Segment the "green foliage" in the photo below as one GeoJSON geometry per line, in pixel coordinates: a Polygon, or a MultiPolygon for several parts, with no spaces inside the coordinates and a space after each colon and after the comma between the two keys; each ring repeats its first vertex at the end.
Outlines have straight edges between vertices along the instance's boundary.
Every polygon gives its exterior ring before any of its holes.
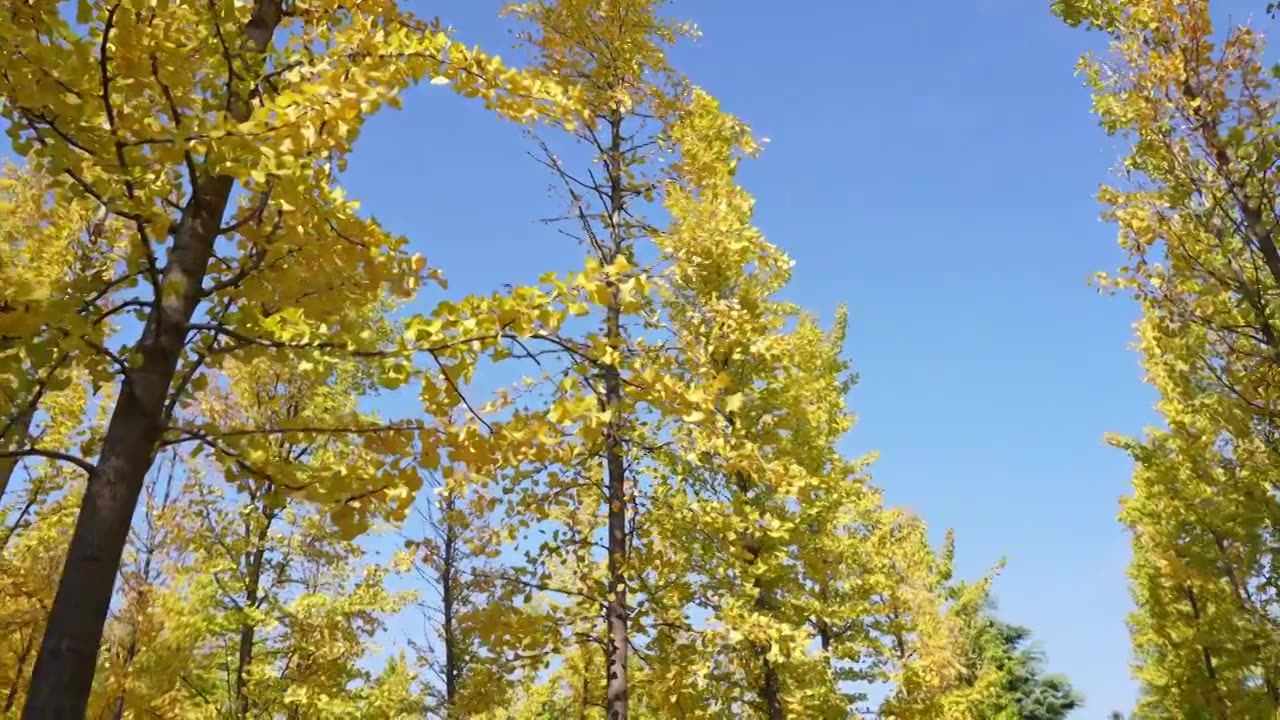
{"type": "Polygon", "coordinates": [[[1006,623],[992,616],[986,619],[987,641],[994,647],[993,659],[1003,667],[1007,678],[1005,686],[1015,708],[1018,720],[1065,720],[1072,711],[1083,706],[1083,698],[1074,690],[1066,676],[1047,674],[1044,669],[1044,655],[1031,644],[1031,632],[1026,628],[1006,623]]]}

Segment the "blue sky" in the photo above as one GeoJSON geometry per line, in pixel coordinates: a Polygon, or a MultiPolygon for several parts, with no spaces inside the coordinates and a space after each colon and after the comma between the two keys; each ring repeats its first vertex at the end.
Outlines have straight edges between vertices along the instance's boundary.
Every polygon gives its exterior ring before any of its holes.
{"type": "MultiPolygon", "coordinates": [[[[788,296],[829,318],[835,305],[847,302],[852,316],[849,352],[862,378],[851,400],[861,420],[848,442],[849,452],[880,451],[874,476],[891,501],[919,511],[936,530],[956,529],[961,571],[974,576],[1005,556],[1009,564],[995,587],[1003,617],[1032,627],[1055,671],[1067,672],[1088,698],[1087,718],[1130,707],[1136,693],[1128,672],[1126,536],[1114,518],[1128,482],[1129,460],[1101,442],[1105,431],[1136,433],[1157,420],[1129,339],[1136,308],[1125,298],[1101,296],[1087,284],[1092,273],[1120,265],[1113,229],[1097,220],[1096,188],[1123,153],[1119,141],[1105,137],[1089,113],[1088,94],[1073,73],[1077,57],[1101,38],[1062,27],[1043,3],[1026,0],[963,0],[949,4],[891,1],[770,3],[677,2],[675,12],[698,22],[706,36],[674,54],[678,65],[772,141],[763,157],[746,165],[740,177],[758,199],[758,223],[798,263],[788,296]]],[[[532,148],[512,127],[435,87],[412,90],[403,112],[379,115],[366,129],[348,172],[348,186],[367,208],[443,268],[460,291],[535,279],[544,269],[573,267],[574,247],[533,222],[558,210],[545,173],[523,154],[532,148]]],[[[457,27],[461,38],[497,53],[509,43],[494,0],[455,0],[422,7],[457,27]]],[[[1214,5],[1239,17],[1253,7],[1242,1],[1214,5]]]]}

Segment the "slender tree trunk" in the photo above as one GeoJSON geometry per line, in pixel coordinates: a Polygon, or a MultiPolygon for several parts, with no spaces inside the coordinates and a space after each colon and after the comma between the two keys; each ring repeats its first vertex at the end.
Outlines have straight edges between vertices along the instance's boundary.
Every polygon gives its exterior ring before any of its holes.
{"type": "Polygon", "coordinates": [[[24,670],[31,655],[36,646],[36,636],[33,630],[28,636],[23,645],[16,664],[13,677],[7,692],[3,712],[4,716],[9,716],[13,709],[16,702],[24,670]]]}
{"type": "MultiPolygon", "coordinates": [[[[837,667],[836,659],[832,656],[832,649],[837,633],[828,620],[822,617],[816,617],[814,621],[814,625],[828,670],[835,674],[837,667]]],[[[819,592],[818,596],[821,606],[824,610],[830,604],[828,588],[825,579],[819,582],[819,592]]]]}
{"type": "Polygon", "coordinates": [[[253,654],[256,631],[256,625],[249,616],[259,605],[262,570],[270,528],[274,516],[264,509],[262,524],[256,535],[251,552],[245,557],[246,567],[245,593],[238,648],[238,656],[235,678],[236,720],[247,720],[250,709],[250,698],[248,690],[248,674],[253,662],[253,654]]]}
{"type": "MultiPolygon", "coordinates": [[[[579,652],[583,660],[583,669],[580,686],[581,696],[578,706],[577,720],[588,720],[589,709],[592,705],[591,698],[591,680],[587,665],[587,659],[590,655],[593,649],[584,643],[580,643],[579,648],[579,652]]],[[[605,661],[607,666],[608,659],[606,651],[605,661]]]]}
{"type": "MultiPolygon", "coordinates": [[[[138,649],[138,629],[135,623],[122,666],[126,678],[128,673],[128,669],[136,657],[138,649]]],[[[122,720],[124,711],[125,697],[125,690],[122,688],[113,702],[112,715],[113,720],[122,720]]],[[[149,553],[144,565],[143,578],[146,583],[151,560],[149,553]]],[[[148,592],[144,587],[143,592],[148,592]]]]}
{"type": "MultiPolygon", "coordinates": [[[[756,643],[755,649],[762,671],[757,691],[767,717],[771,720],[782,720],[786,717],[782,701],[781,684],[777,669],[768,657],[771,647],[769,643],[756,643]]],[[[762,614],[771,614],[775,609],[772,589],[758,576],[751,583],[756,596],[753,602],[753,608],[762,614]]],[[[743,542],[743,547],[750,559],[750,563],[754,565],[764,552],[763,540],[753,534],[747,534],[743,542]]],[[[743,474],[735,474],[734,479],[737,490],[744,498],[748,498],[752,491],[754,484],[751,478],[743,474]]],[[[733,424],[732,417],[729,422],[733,424]]]]}
{"type": "MultiPolygon", "coordinates": [[[[122,720],[124,711],[125,693],[123,688],[113,702],[111,717],[115,720],[122,720]]],[[[127,676],[127,670],[136,656],[138,646],[137,642],[136,629],[134,635],[131,639],[127,649],[123,667],[127,676]]]]}
{"type": "MultiPolygon", "coordinates": [[[[607,667],[607,713],[609,720],[625,720],[628,716],[628,657],[629,651],[626,565],[627,553],[625,467],[621,443],[616,427],[612,427],[606,439],[608,515],[608,573],[610,585],[606,610],[610,652],[607,667]]],[[[605,394],[607,406],[617,408],[621,399],[621,382],[616,367],[605,370],[605,394]]],[[[609,310],[611,330],[617,327],[618,321],[616,307],[609,310]]]]}
{"type": "Polygon", "coordinates": [[[0,551],[4,550],[26,521],[28,515],[45,493],[45,488],[37,486],[28,487],[27,497],[22,508],[9,524],[0,540],[0,551]]]}
{"type": "Polygon", "coordinates": [[[237,720],[244,720],[248,717],[250,708],[250,699],[247,686],[248,679],[247,674],[252,664],[256,627],[245,619],[241,626],[239,636],[237,666],[235,679],[236,715],[237,720]]]}
{"type": "MultiPolygon", "coordinates": [[[[1201,645],[1200,648],[1207,678],[1210,684],[1211,696],[1208,700],[1209,705],[1218,716],[1226,720],[1227,714],[1212,653],[1208,646],[1201,645]]],[[[1201,622],[1201,614],[1198,601],[1193,590],[1189,586],[1184,589],[1192,614],[1193,619],[1197,625],[1201,622]]]]}
{"type": "MultiPolygon", "coordinates": [[[[49,620],[32,675],[24,716],[29,720],[80,720],[85,715],[104,627],[131,521],[163,427],[163,414],[174,375],[184,348],[188,324],[201,298],[202,285],[235,179],[221,175],[192,178],[194,188],[176,227],[167,263],[161,273],[161,288],[134,349],[141,360],[124,374],[118,399],[112,413],[97,464],[91,473],[78,516],[49,620]]],[[[264,53],[282,16],[281,0],[258,0],[245,31],[253,50],[264,53]]],[[[248,103],[239,98],[230,98],[234,117],[248,118],[248,103]]]]}
{"type": "Polygon", "coordinates": [[[446,497],[442,505],[443,554],[440,576],[443,615],[442,624],[445,658],[444,676],[445,682],[445,717],[452,717],[452,710],[457,700],[457,689],[460,672],[458,665],[454,612],[455,608],[456,558],[455,554],[457,537],[451,514],[455,506],[452,495],[446,497]]]}
{"type": "Polygon", "coordinates": [[[784,720],[785,716],[781,699],[781,690],[778,672],[767,656],[769,648],[762,645],[759,650],[763,668],[763,679],[761,689],[762,695],[769,720],[784,720]]]}
{"type": "MultiPolygon", "coordinates": [[[[625,720],[628,716],[628,659],[629,651],[627,582],[625,566],[627,558],[625,475],[622,453],[618,439],[614,436],[608,440],[607,460],[609,513],[608,518],[608,570],[610,589],[606,608],[610,650],[607,677],[607,713],[609,720],[625,720]]],[[[610,405],[616,407],[620,381],[606,381],[606,396],[610,405]]]]}
{"type": "MultiPolygon", "coordinates": [[[[628,673],[629,639],[626,565],[628,556],[626,479],[624,450],[619,413],[623,397],[620,371],[615,364],[603,367],[604,404],[613,414],[605,434],[606,488],[608,503],[607,524],[608,572],[609,584],[606,609],[609,651],[607,664],[606,713],[608,720],[627,720],[629,700],[628,673]]],[[[622,121],[620,112],[614,111],[609,120],[611,137],[608,157],[610,257],[603,259],[610,264],[621,254],[625,241],[621,226],[624,205],[622,165],[622,121]]],[[[610,298],[605,321],[605,338],[608,345],[617,349],[622,341],[620,292],[615,282],[611,281],[610,298]]]]}
{"type": "MultiPolygon", "coordinates": [[[[141,606],[145,607],[146,595],[157,580],[150,577],[158,541],[153,515],[148,512],[147,526],[148,530],[144,556],[140,574],[142,586],[140,592],[143,602],[141,606]]],[[[136,621],[126,653],[122,668],[127,673],[138,652],[138,633],[136,621]]],[[[161,512],[168,508],[173,484],[174,468],[171,463],[159,507],[161,512]]],[[[123,720],[125,693],[123,687],[113,703],[112,715],[113,720],[123,720]]],[[[149,491],[154,498],[154,484],[149,491]]]]}
{"type": "MultiPolygon", "coordinates": [[[[34,421],[34,407],[27,407],[7,426],[6,431],[0,435],[0,451],[20,451],[30,444],[30,438],[31,428],[34,421]]],[[[13,475],[20,461],[20,457],[0,457],[0,504],[3,504],[4,497],[13,475]]]]}
{"type": "MultiPolygon", "coordinates": [[[[29,406],[6,425],[0,436],[0,449],[11,451],[19,451],[33,444],[36,439],[31,436],[35,410],[40,400],[42,390],[28,400],[29,406]]],[[[3,550],[22,528],[33,508],[50,493],[50,488],[47,483],[29,484],[26,490],[26,497],[21,509],[11,520],[0,541],[0,550],[3,550]]],[[[5,493],[20,461],[18,457],[0,458],[0,504],[3,503],[5,493]]]]}
{"type": "MultiPolygon", "coordinates": [[[[784,720],[785,714],[782,701],[781,684],[777,669],[769,658],[770,643],[756,644],[756,651],[761,663],[762,673],[759,691],[763,705],[769,720],[784,720]]],[[[754,604],[755,611],[768,615],[774,608],[770,592],[759,577],[752,582],[756,593],[754,604]]],[[[761,551],[758,540],[750,538],[748,550],[752,553],[752,563],[756,562],[761,551]]]]}

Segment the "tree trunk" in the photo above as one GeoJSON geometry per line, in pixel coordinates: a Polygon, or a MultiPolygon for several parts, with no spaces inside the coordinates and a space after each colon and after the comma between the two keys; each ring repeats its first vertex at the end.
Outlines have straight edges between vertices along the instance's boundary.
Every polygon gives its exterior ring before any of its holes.
{"type": "MultiPolygon", "coordinates": [[[[1210,693],[1207,703],[1216,715],[1225,720],[1227,717],[1227,713],[1212,653],[1207,645],[1201,644],[1200,648],[1205,669],[1206,677],[1209,681],[1210,693]]],[[[1184,589],[1192,615],[1193,620],[1198,626],[1202,620],[1198,602],[1194,591],[1189,586],[1184,589]]]]}
{"type": "MultiPolygon", "coordinates": [[[[137,635],[137,630],[136,626],[127,648],[122,668],[126,677],[128,673],[128,668],[136,656],[138,648],[137,635]]],[[[125,695],[123,688],[112,703],[112,712],[111,717],[115,720],[122,720],[124,715],[125,695]]]]}
{"type": "MultiPolygon", "coordinates": [[[[34,402],[32,405],[22,410],[6,427],[6,432],[0,434],[0,451],[21,451],[31,443],[30,432],[34,420],[34,402]]],[[[20,457],[0,457],[0,504],[2,504],[13,474],[20,462],[20,457]]]]}
{"type": "Polygon", "coordinates": [[[442,505],[443,554],[440,575],[442,602],[442,630],[445,658],[444,676],[446,688],[445,701],[445,718],[453,717],[452,710],[457,700],[457,689],[460,672],[457,655],[454,611],[457,576],[455,564],[456,560],[455,553],[457,542],[456,530],[451,515],[455,506],[452,495],[447,495],[442,505]]]}
{"type": "MultiPolygon", "coordinates": [[[[776,668],[767,656],[772,646],[768,643],[756,645],[756,651],[762,665],[762,676],[759,690],[762,702],[769,720],[784,720],[785,714],[782,702],[780,678],[776,668]]],[[[768,590],[760,578],[756,578],[752,583],[757,595],[754,604],[755,610],[763,614],[773,611],[773,603],[768,590]]],[[[752,552],[752,563],[757,560],[761,551],[758,541],[750,538],[748,550],[752,552]]]]}
{"type": "MultiPolygon", "coordinates": [[[[614,413],[608,424],[605,436],[608,510],[607,517],[608,587],[606,612],[609,650],[607,663],[606,712],[608,720],[627,720],[629,700],[628,675],[629,644],[626,565],[628,552],[626,478],[621,423],[618,414],[622,401],[622,384],[620,370],[614,364],[602,368],[605,407],[614,413]]],[[[625,240],[620,227],[624,208],[622,161],[622,121],[620,112],[614,111],[609,119],[611,132],[608,164],[610,199],[609,215],[612,257],[603,258],[608,265],[621,254],[625,240]]],[[[609,305],[606,311],[605,338],[610,347],[617,347],[622,341],[620,292],[615,282],[611,280],[609,305]]]]}
{"type": "Polygon", "coordinates": [[[763,679],[761,689],[762,697],[769,720],[784,720],[785,716],[781,699],[781,691],[778,673],[768,658],[768,646],[761,646],[758,651],[763,667],[763,679]]]}
{"type": "MultiPolygon", "coordinates": [[[[590,674],[586,671],[588,670],[587,659],[594,648],[584,644],[579,644],[579,652],[583,660],[583,669],[580,686],[581,695],[578,707],[577,720],[588,720],[589,716],[589,711],[592,706],[590,685],[591,681],[590,674]]],[[[605,662],[608,663],[607,651],[606,653],[605,662]]]]}
{"type": "Polygon", "coordinates": [[[238,657],[235,679],[236,719],[245,720],[249,717],[250,701],[247,685],[247,675],[253,661],[253,652],[256,633],[256,626],[249,616],[259,605],[262,568],[271,524],[274,516],[264,509],[262,525],[254,539],[255,543],[250,554],[246,558],[246,575],[243,614],[239,636],[238,657]]]}
{"type": "MultiPolygon", "coordinates": [[[[103,631],[131,521],[163,427],[163,415],[172,380],[183,351],[189,322],[201,298],[202,285],[234,182],[231,176],[191,178],[195,187],[179,219],[167,262],[161,274],[161,293],[155,299],[143,331],[134,349],[141,360],[124,374],[119,395],[108,424],[100,455],[84,494],[47,627],[34,668],[24,714],[28,720],[79,720],[85,716],[103,631]]],[[[253,50],[264,53],[281,18],[281,0],[258,0],[245,30],[253,50]]],[[[247,117],[248,104],[234,97],[230,105],[237,116],[247,117]]]]}
{"type": "MultiPolygon", "coordinates": [[[[628,713],[628,659],[629,651],[626,564],[627,556],[625,474],[620,442],[614,434],[607,441],[608,503],[608,571],[610,586],[606,610],[610,652],[607,674],[607,715],[610,720],[626,720],[628,713]]],[[[606,397],[611,407],[617,407],[617,396],[620,392],[620,382],[613,370],[614,380],[606,379],[606,397]]]]}
{"type": "MultiPolygon", "coordinates": [[[[137,604],[146,609],[146,595],[157,582],[151,575],[152,567],[157,547],[157,539],[153,516],[148,513],[148,533],[140,575],[142,586],[138,594],[143,600],[137,604]]],[[[128,670],[138,653],[138,628],[136,620],[122,666],[124,673],[127,678],[128,670]]],[[[167,510],[171,496],[173,477],[173,467],[171,464],[160,504],[160,511],[167,510]]],[[[112,716],[113,720],[122,720],[124,712],[125,692],[123,688],[113,703],[112,716]]],[[[154,484],[149,491],[154,498],[154,484]]]]}
{"type": "MultiPolygon", "coordinates": [[[[779,675],[776,668],[767,656],[772,646],[768,643],[754,643],[756,654],[761,663],[762,673],[757,691],[760,696],[760,701],[769,720],[782,720],[786,717],[781,696],[781,685],[779,675]]],[[[758,575],[752,582],[752,587],[755,593],[753,608],[762,614],[772,613],[775,609],[772,589],[758,575]]],[[[753,566],[764,553],[763,539],[748,533],[743,540],[743,548],[750,558],[750,562],[753,566]]],[[[733,479],[739,493],[745,498],[749,498],[754,486],[753,479],[744,474],[735,474],[733,479]]],[[[730,416],[730,426],[734,425],[734,419],[730,416]]]]}
{"type": "Polygon", "coordinates": [[[99,459],[84,494],[46,632],[35,666],[25,718],[82,718],[91,686],[98,650],[132,516],[163,429],[162,418],[169,388],[183,349],[188,322],[198,302],[201,285],[233,181],[230,177],[205,178],[183,213],[168,264],[163,271],[162,288],[181,289],[171,298],[155,303],[136,348],[142,362],[124,376],[119,398],[112,413],[99,459]]]}
{"type": "Polygon", "coordinates": [[[24,643],[15,668],[13,677],[7,692],[3,712],[5,716],[9,716],[16,702],[23,673],[30,656],[36,645],[36,638],[33,630],[24,643]]]}

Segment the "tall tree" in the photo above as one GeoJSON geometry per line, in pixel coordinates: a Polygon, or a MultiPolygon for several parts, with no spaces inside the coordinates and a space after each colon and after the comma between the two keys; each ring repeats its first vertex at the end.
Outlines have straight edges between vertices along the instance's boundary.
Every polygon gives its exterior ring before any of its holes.
{"type": "MultiPolygon", "coordinates": [[[[724,388],[724,401],[715,409],[723,419],[728,451],[717,457],[714,440],[694,434],[681,453],[695,461],[680,463],[672,490],[697,478],[691,514],[724,518],[728,528],[705,528],[708,555],[690,560],[703,586],[694,602],[709,607],[715,619],[726,623],[731,643],[737,633],[753,658],[739,670],[746,674],[739,681],[759,716],[776,720],[785,716],[781,670],[787,639],[777,635],[782,562],[786,556],[788,482],[795,481],[791,467],[762,458],[779,424],[791,430],[786,418],[777,424],[771,414],[786,415],[775,394],[750,392],[763,380],[771,391],[785,385],[786,364],[779,366],[781,344],[769,342],[788,319],[789,309],[769,297],[786,282],[790,261],[768,245],[749,224],[751,198],[732,181],[739,154],[756,148],[746,128],[726,113],[705,93],[695,89],[691,103],[667,135],[678,154],[675,176],[664,197],[673,217],[672,228],[657,241],[671,261],[670,297],[666,307],[681,356],[674,371],[724,388]],[[729,552],[714,552],[719,544],[729,552]]],[[[666,541],[680,544],[678,535],[666,541]]]]}
{"type": "MultiPolygon", "coordinates": [[[[847,683],[883,681],[890,657],[877,642],[895,607],[883,597],[899,598],[899,643],[906,657],[919,652],[919,626],[938,623],[937,612],[955,598],[963,608],[985,590],[958,591],[941,584],[915,588],[934,603],[908,602],[899,588],[913,586],[905,575],[924,575],[937,561],[922,535],[891,535],[898,514],[885,508],[863,472],[868,460],[843,458],[836,446],[854,422],[845,401],[853,380],[843,353],[846,317],[842,309],[831,332],[823,329],[814,317],[775,297],[789,280],[791,261],[751,225],[753,198],[735,181],[738,163],[756,148],[747,128],[698,88],[664,137],[674,156],[672,179],[663,196],[673,222],[656,240],[668,268],[658,286],[671,338],[665,371],[688,385],[718,389],[707,422],[674,424],[662,471],[652,481],[650,556],[655,611],[664,611],[648,669],[670,685],[651,690],[658,714],[715,717],[848,717],[858,699],[847,683]]],[[[964,648],[958,629],[944,619],[948,632],[935,637],[935,661],[958,660],[964,648]]],[[[935,675],[909,691],[914,695],[952,680],[935,675]]]]}
{"type": "Polygon", "coordinates": [[[1109,59],[1086,58],[1080,66],[1094,92],[1094,108],[1106,130],[1131,141],[1118,183],[1102,189],[1106,218],[1116,223],[1128,263],[1106,283],[1139,299],[1144,314],[1137,331],[1148,379],[1160,393],[1166,429],[1150,430],[1143,439],[1113,438],[1135,461],[1132,496],[1124,502],[1121,518],[1132,533],[1131,589],[1137,606],[1130,623],[1142,692],[1135,715],[1142,718],[1202,718],[1271,717],[1280,707],[1280,645],[1276,622],[1280,585],[1273,560],[1280,517],[1274,470],[1280,457],[1276,421],[1280,416],[1277,317],[1280,261],[1276,240],[1278,190],[1275,69],[1263,62],[1261,36],[1247,26],[1216,27],[1208,0],[1116,0],[1085,2],[1062,0],[1055,7],[1067,22],[1103,29],[1111,38],[1109,59]]]}
{"type": "MultiPolygon", "coordinates": [[[[830,654],[876,666],[867,681],[901,681],[894,717],[979,717],[984,696],[963,686],[966,634],[986,588],[951,585],[948,560],[929,546],[921,525],[884,509],[859,472],[864,462],[840,457],[834,445],[848,427],[842,325],[830,336],[812,319],[771,297],[786,281],[790,262],[750,226],[751,199],[734,181],[737,163],[755,147],[745,127],[667,66],[662,49],[682,28],[658,17],[659,4],[560,3],[519,5],[542,69],[582,89],[587,118],[566,130],[583,140],[595,168],[586,170],[542,144],[542,158],[567,190],[570,221],[580,225],[588,257],[584,272],[543,278],[560,312],[589,319],[564,322],[560,334],[510,346],[511,358],[536,362],[543,373],[478,409],[449,445],[446,487],[473,487],[478,501],[467,513],[488,534],[491,555],[524,556],[503,570],[502,588],[482,621],[485,642],[523,660],[522,675],[548,679],[521,689],[525,708],[570,715],[723,717],[842,716],[850,711],[830,654]],[[828,548],[851,556],[825,590],[845,596],[839,620],[812,597],[820,552],[802,549],[816,528],[845,538],[828,548]],[[663,199],[672,221],[664,231],[644,210],[649,196],[663,199]],[[833,647],[816,654],[819,622],[827,622],[833,647]],[[865,571],[877,572],[877,582],[845,591],[865,571]],[[625,611],[626,643],[618,642],[619,606],[625,611]],[[601,329],[569,334],[594,317],[601,329]],[[623,651],[640,662],[618,672],[623,651]],[[622,397],[608,394],[616,370],[622,397]],[[854,619],[875,630],[855,631],[854,619]]],[[[992,674],[980,668],[984,691],[998,687],[992,674]]]]}
{"type": "Polygon", "coordinates": [[[976,653],[981,656],[980,662],[998,666],[1005,679],[1005,689],[1010,707],[1015,711],[1013,716],[1019,720],[1065,720],[1072,711],[1083,706],[1084,701],[1065,676],[1046,673],[1044,669],[1045,655],[1030,643],[1031,632],[1026,628],[1005,622],[996,617],[993,605],[979,621],[979,630],[974,636],[976,653]]]}
{"type": "MultiPolygon", "coordinates": [[[[105,716],[118,720],[123,719],[129,696],[138,693],[137,686],[156,681],[162,682],[173,676],[148,668],[141,671],[133,665],[143,647],[153,644],[159,629],[156,622],[161,614],[154,611],[154,594],[166,585],[165,571],[174,556],[186,551],[178,526],[181,479],[178,475],[178,458],[171,454],[155,466],[144,489],[142,518],[131,534],[117,587],[117,607],[107,621],[105,651],[99,658],[99,672],[95,680],[103,697],[105,716]]],[[[150,687],[141,692],[154,692],[150,687]]]]}
{"type": "MultiPolygon", "coordinates": [[[[408,294],[427,277],[421,262],[402,253],[403,242],[356,214],[335,181],[364,119],[412,82],[430,75],[511,115],[530,116],[551,85],[506,71],[497,60],[452,46],[442,28],[418,20],[388,1],[330,0],[195,4],[127,0],[78,2],[74,24],[59,2],[42,0],[0,8],[0,96],[16,150],[59,181],[58,196],[74,203],[88,198],[129,229],[129,251],[107,284],[138,283],[123,307],[137,312],[140,329],[121,351],[101,350],[119,377],[120,392],[95,460],[74,459],[90,476],[36,666],[26,712],[28,717],[78,717],[84,712],[116,575],[138,497],[173,410],[201,381],[201,368],[228,353],[272,347],[296,348],[315,362],[363,344],[341,313],[385,293],[408,294]],[[223,217],[237,196],[232,219],[223,217]]],[[[420,331],[419,346],[448,356],[455,345],[420,331]]],[[[406,375],[402,352],[386,362],[390,378],[406,375]]],[[[4,449],[4,460],[39,454],[39,447],[4,449]]]]}
{"type": "MultiPolygon", "coordinates": [[[[381,682],[400,683],[404,672],[395,658],[378,680],[359,665],[370,658],[373,635],[410,599],[385,587],[386,566],[365,561],[361,548],[345,539],[313,504],[289,495],[285,489],[319,483],[338,471],[376,476],[378,465],[394,458],[395,437],[413,434],[414,429],[361,424],[353,390],[367,380],[358,365],[343,364],[333,374],[283,367],[268,356],[251,363],[225,362],[216,383],[179,420],[192,427],[196,417],[224,428],[274,428],[347,427],[348,433],[279,432],[230,437],[206,459],[189,459],[179,486],[168,485],[148,501],[148,521],[157,502],[165,506],[163,545],[179,550],[159,553],[152,522],[145,523],[117,617],[121,631],[111,636],[106,665],[114,682],[101,683],[99,694],[108,712],[206,714],[237,718],[279,715],[292,718],[362,713],[381,682]]],[[[412,684],[401,689],[397,703],[404,705],[411,699],[412,684]]],[[[384,703],[396,699],[383,692],[384,703]]]]}
{"type": "MultiPolygon", "coordinates": [[[[29,457],[6,468],[12,473],[7,494],[0,503],[0,618],[4,639],[0,644],[0,686],[3,693],[0,713],[14,714],[22,707],[33,663],[47,620],[78,504],[84,488],[75,468],[49,459],[72,454],[101,442],[101,425],[111,401],[111,388],[103,388],[96,399],[91,369],[45,356],[45,372],[26,377],[35,383],[26,387],[31,393],[17,411],[21,415],[32,411],[32,422],[25,427],[26,438],[45,454],[42,459],[29,457]]],[[[63,344],[49,334],[20,347],[40,349],[44,342],[65,347],[75,341],[63,344]]],[[[19,382],[9,387],[24,388],[19,382]]]]}
{"type": "Polygon", "coordinates": [[[434,495],[429,506],[418,513],[423,522],[420,535],[407,536],[406,545],[414,554],[413,569],[425,586],[418,603],[424,615],[425,638],[410,641],[435,678],[431,689],[433,712],[442,718],[472,717],[507,702],[514,668],[508,658],[487,645],[482,630],[486,609],[491,607],[495,586],[505,582],[502,566],[490,560],[484,544],[490,537],[482,499],[458,482],[450,486],[433,473],[430,483],[434,495]]]}
{"type": "MultiPolygon", "coordinates": [[[[533,68],[575,89],[582,116],[562,118],[555,138],[540,144],[542,160],[565,190],[570,228],[585,249],[584,271],[561,278],[553,274],[544,277],[565,314],[577,316],[559,337],[541,339],[550,349],[512,348],[513,357],[542,363],[543,377],[519,394],[506,395],[476,426],[492,443],[510,448],[493,475],[504,498],[504,541],[539,545],[514,572],[520,581],[507,584],[509,606],[530,604],[520,598],[532,591],[553,593],[558,599],[547,609],[554,617],[538,659],[559,648],[579,648],[582,634],[599,643],[607,661],[602,669],[603,705],[610,720],[626,720],[636,693],[631,658],[638,644],[637,538],[643,536],[644,467],[653,417],[677,405],[682,416],[689,393],[656,372],[649,361],[658,352],[643,340],[652,299],[646,286],[653,273],[643,262],[650,226],[644,206],[656,191],[655,134],[671,111],[682,81],[666,62],[665,50],[685,28],[662,16],[664,1],[648,0],[603,3],[593,0],[517,3],[506,10],[521,24],[520,38],[533,55],[533,68]],[[567,135],[572,163],[550,149],[567,135]],[[539,544],[533,535],[550,531],[551,537],[539,544]],[[602,551],[603,567],[596,567],[595,549],[602,551]]],[[[512,608],[507,620],[522,623],[530,617],[512,608]]],[[[491,474],[472,466],[475,475],[491,474]]]]}
{"type": "Polygon", "coordinates": [[[627,473],[636,456],[640,418],[627,407],[635,402],[625,397],[623,357],[637,354],[623,314],[636,316],[636,275],[626,270],[637,261],[637,240],[647,232],[647,223],[635,220],[634,204],[652,192],[651,181],[644,177],[641,166],[646,157],[645,118],[667,114],[673,76],[662,49],[680,30],[659,16],[663,0],[632,0],[609,4],[586,0],[560,0],[513,5],[509,11],[531,25],[524,38],[537,52],[541,69],[583,89],[584,125],[569,129],[595,153],[601,176],[588,172],[585,180],[568,173],[553,155],[546,159],[565,182],[590,249],[590,261],[611,271],[604,273],[596,300],[601,307],[601,328],[591,344],[599,343],[605,354],[596,361],[591,386],[604,419],[598,457],[604,464],[605,538],[607,574],[604,587],[607,653],[605,710],[609,720],[626,720],[632,691],[629,678],[632,631],[634,569],[631,560],[631,539],[638,482],[627,473]],[[585,190],[600,206],[595,214],[603,231],[597,235],[579,192],[585,190]]]}
{"type": "Polygon", "coordinates": [[[25,451],[28,457],[59,460],[46,454],[53,451],[41,437],[45,432],[64,433],[78,431],[77,424],[84,419],[80,414],[42,412],[50,394],[84,384],[96,395],[110,376],[109,360],[94,352],[116,328],[116,316],[121,312],[119,283],[112,280],[115,267],[124,256],[126,239],[121,224],[104,216],[101,208],[93,199],[58,199],[54,194],[56,185],[46,173],[5,161],[0,170],[0,503],[4,503],[13,478],[23,459],[17,452],[25,451]]]}

